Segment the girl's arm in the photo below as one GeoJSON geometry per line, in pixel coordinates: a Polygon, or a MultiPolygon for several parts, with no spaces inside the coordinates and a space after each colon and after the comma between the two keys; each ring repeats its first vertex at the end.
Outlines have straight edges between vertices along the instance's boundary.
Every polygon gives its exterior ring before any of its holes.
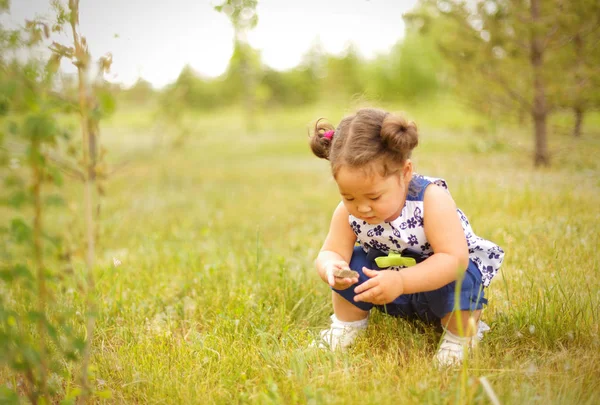
{"type": "Polygon", "coordinates": [[[412,267],[404,269],[399,272],[402,279],[404,294],[435,290],[456,280],[466,271],[469,261],[468,248],[465,235],[457,213],[457,208],[450,194],[440,187],[435,185],[431,185],[425,190],[424,201],[424,229],[426,237],[434,252],[432,256],[420,263],[412,267]]]}
{"type": "Polygon", "coordinates": [[[319,275],[325,283],[329,283],[326,272],[328,267],[333,263],[340,262],[345,266],[347,266],[351,258],[353,252],[353,248],[356,241],[356,237],[348,221],[349,213],[341,201],[333,213],[329,231],[322,248],[315,262],[319,275]]]}

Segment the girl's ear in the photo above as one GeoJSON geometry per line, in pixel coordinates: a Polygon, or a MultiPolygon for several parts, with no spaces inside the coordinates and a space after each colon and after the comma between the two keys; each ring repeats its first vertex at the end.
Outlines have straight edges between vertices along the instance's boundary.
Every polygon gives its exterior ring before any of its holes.
{"type": "Polygon", "coordinates": [[[402,176],[405,183],[406,184],[410,183],[411,180],[413,175],[413,167],[411,159],[407,159],[402,170],[402,176]]]}

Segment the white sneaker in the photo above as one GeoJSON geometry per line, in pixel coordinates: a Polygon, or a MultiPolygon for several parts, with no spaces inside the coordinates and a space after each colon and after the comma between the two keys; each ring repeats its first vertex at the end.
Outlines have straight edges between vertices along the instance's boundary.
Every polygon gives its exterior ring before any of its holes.
{"type": "Polygon", "coordinates": [[[446,329],[441,341],[440,346],[436,354],[435,359],[438,365],[443,367],[445,366],[460,365],[462,362],[466,352],[468,354],[474,349],[478,342],[482,340],[484,332],[486,332],[490,330],[489,326],[483,322],[479,320],[477,335],[470,337],[460,337],[455,335],[446,329]]]}
{"type": "Polygon", "coordinates": [[[313,342],[312,346],[316,346],[322,349],[329,349],[333,351],[337,349],[345,349],[353,344],[356,339],[366,328],[368,324],[368,317],[362,320],[350,322],[341,321],[334,315],[330,316],[332,322],[329,329],[323,330],[320,334],[320,340],[317,342],[313,342]]]}

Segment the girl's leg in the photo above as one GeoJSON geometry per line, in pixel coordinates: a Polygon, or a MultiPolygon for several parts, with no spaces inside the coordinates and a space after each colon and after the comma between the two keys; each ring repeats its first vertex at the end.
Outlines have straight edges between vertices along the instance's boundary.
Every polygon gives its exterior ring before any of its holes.
{"type": "Polygon", "coordinates": [[[463,278],[447,285],[437,290],[423,293],[427,304],[433,313],[440,319],[442,327],[457,336],[466,337],[475,336],[478,332],[478,322],[483,308],[487,301],[483,290],[483,286],[480,273],[474,262],[471,261],[467,270],[463,278]],[[458,297],[456,290],[458,288],[458,297]]]}
{"type": "MultiPolygon", "coordinates": [[[[334,312],[336,317],[341,321],[346,322],[350,322],[362,320],[368,318],[369,311],[363,310],[352,304],[346,299],[342,297],[336,292],[332,290],[332,299],[334,312]]],[[[351,286],[350,288],[355,288],[355,286],[351,286]]]]}
{"type": "Polygon", "coordinates": [[[476,335],[478,331],[478,323],[481,312],[481,310],[469,311],[468,309],[463,311],[457,311],[446,314],[441,320],[441,325],[455,335],[462,337],[471,337],[476,335]]]}
{"type": "Polygon", "coordinates": [[[439,364],[444,366],[461,363],[466,354],[476,345],[484,330],[480,324],[479,319],[483,306],[488,302],[484,295],[483,286],[480,273],[474,263],[471,261],[464,277],[460,280],[452,283],[440,290],[446,292],[446,298],[439,303],[446,304],[435,307],[441,315],[441,324],[445,331],[443,335],[435,358],[439,364]],[[455,288],[460,288],[460,294],[456,297],[455,288]]]}
{"type": "Polygon", "coordinates": [[[436,361],[441,366],[446,366],[460,364],[465,356],[476,345],[479,338],[475,336],[479,334],[479,317],[482,310],[463,310],[451,312],[441,318],[441,323],[445,330],[436,355],[436,361]]]}
{"type": "Polygon", "coordinates": [[[367,328],[369,311],[373,306],[372,304],[360,302],[356,304],[353,300],[355,295],[354,290],[355,286],[368,279],[362,272],[362,266],[368,266],[366,259],[366,254],[359,248],[354,250],[353,256],[349,266],[354,270],[359,272],[359,283],[344,290],[332,290],[332,300],[334,313],[331,317],[331,323],[330,328],[322,331],[320,335],[322,340],[318,345],[318,347],[334,350],[338,348],[345,348],[353,344],[358,335],[367,328]]]}

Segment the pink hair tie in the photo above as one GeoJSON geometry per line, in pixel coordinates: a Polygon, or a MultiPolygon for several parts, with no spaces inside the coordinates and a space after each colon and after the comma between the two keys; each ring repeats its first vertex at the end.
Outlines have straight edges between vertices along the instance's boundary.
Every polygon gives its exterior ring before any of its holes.
{"type": "Polygon", "coordinates": [[[323,135],[323,138],[330,140],[332,139],[335,131],[333,130],[328,130],[330,131],[326,131],[323,135]]]}

